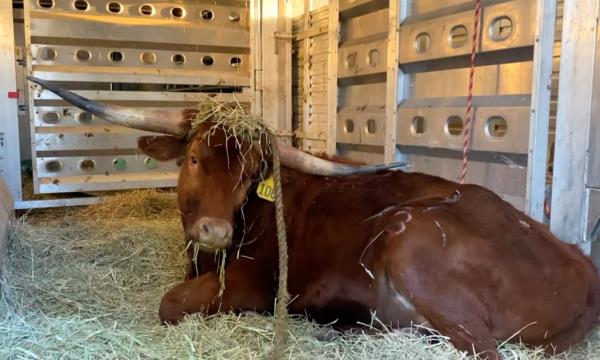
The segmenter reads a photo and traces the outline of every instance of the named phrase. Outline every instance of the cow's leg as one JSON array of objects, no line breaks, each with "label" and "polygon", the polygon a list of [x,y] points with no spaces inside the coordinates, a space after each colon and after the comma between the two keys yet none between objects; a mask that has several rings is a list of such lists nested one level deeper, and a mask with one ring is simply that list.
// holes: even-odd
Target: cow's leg
[{"label": "cow's leg", "polygon": [[225,269],[225,290],[221,298],[217,296],[220,288],[220,282],[216,273],[210,272],[179,284],[168,291],[162,298],[159,311],[160,318],[165,323],[176,323],[182,320],[185,315],[194,313],[213,314],[220,311],[251,310],[261,312],[270,310],[273,305],[272,285],[266,276],[261,276],[254,262],[246,259],[235,262]]}]

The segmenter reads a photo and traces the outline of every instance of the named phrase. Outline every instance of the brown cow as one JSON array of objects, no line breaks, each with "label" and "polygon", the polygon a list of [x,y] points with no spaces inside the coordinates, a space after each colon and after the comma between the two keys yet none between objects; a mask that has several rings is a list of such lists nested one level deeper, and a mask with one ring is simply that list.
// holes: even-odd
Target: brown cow
[{"label": "brown cow", "polygon": [[[309,314],[318,321],[348,323],[367,322],[374,312],[382,322],[394,327],[404,327],[416,323],[424,324],[449,337],[458,349],[469,351],[473,349],[490,358],[497,358],[496,340],[516,339],[533,346],[543,346],[550,353],[563,351],[579,341],[597,324],[600,311],[600,287],[596,269],[577,247],[560,242],[545,227],[511,206],[489,190],[475,185],[462,185],[426,174],[391,171],[376,173],[381,167],[356,167],[317,160],[288,147],[282,147],[282,176],[289,251],[289,292],[294,299],[289,306],[291,312]],[[179,178],[178,197],[186,236],[201,243],[207,253],[202,256],[199,272],[173,288],[161,299],[160,316],[165,323],[176,323],[190,313],[241,310],[268,311],[272,309],[277,287],[277,247],[273,204],[257,196],[258,153],[248,144],[242,144],[254,161],[229,161],[242,151],[219,130],[206,139],[203,126],[188,142],[184,139],[190,127],[184,112],[144,112],[94,103],[44,81],[32,79],[80,108],[113,122],[173,135],[142,137],[138,143],[143,152],[162,161],[185,155]],[[215,299],[220,286],[212,253],[218,248],[229,248],[236,256],[229,256],[226,271],[226,289],[221,299]]]}]

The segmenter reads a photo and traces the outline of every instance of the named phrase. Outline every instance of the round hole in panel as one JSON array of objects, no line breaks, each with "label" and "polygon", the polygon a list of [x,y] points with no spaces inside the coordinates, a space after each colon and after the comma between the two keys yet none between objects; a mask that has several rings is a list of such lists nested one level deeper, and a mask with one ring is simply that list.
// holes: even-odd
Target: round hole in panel
[{"label": "round hole in panel", "polygon": [[60,120],[60,116],[58,112],[45,112],[42,116],[42,120],[44,123],[51,124],[55,124],[59,122]]},{"label": "round hole in panel", "polygon": [[503,117],[499,116],[492,116],[486,121],[485,128],[486,135],[493,138],[501,138],[507,134],[508,126],[507,121]]},{"label": "round hole in panel", "polygon": [[240,66],[242,62],[241,58],[237,57],[231,57],[230,59],[230,63],[231,67],[232,67],[236,68]]},{"label": "round hole in panel", "polygon": [[345,66],[347,69],[351,69],[355,68],[356,64],[356,60],[357,54],[356,52],[352,52],[346,56],[345,62]]},{"label": "round hole in panel", "polygon": [[92,55],[90,51],[85,49],[77,49],[75,53],[75,57],[77,61],[81,61],[82,62],[90,60]]},{"label": "round hole in panel", "polygon": [[206,21],[209,21],[214,19],[214,14],[213,10],[209,9],[203,9],[200,13],[201,18]]},{"label": "round hole in panel", "polygon": [[489,29],[489,34],[492,40],[497,41],[501,41],[505,40],[511,36],[513,28],[513,23],[511,18],[507,16],[500,16],[493,19],[490,24]]},{"label": "round hole in panel", "polygon": [[78,10],[85,11],[89,9],[89,5],[87,1],[85,0],[75,0],[73,4],[74,8]]},{"label": "round hole in panel", "polygon": [[146,158],[144,161],[144,166],[148,169],[156,169],[158,166],[158,161],[154,159],[150,158]]},{"label": "round hole in panel", "polygon": [[449,43],[452,48],[458,48],[462,47],[467,43],[468,39],[468,29],[463,25],[457,25],[452,27],[449,34]]},{"label": "round hole in panel", "polygon": [[420,136],[425,133],[426,127],[426,122],[424,117],[422,116],[415,116],[411,121],[411,133],[415,136]]},{"label": "round hole in panel", "polygon": [[183,18],[185,15],[185,11],[183,8],[179,7],[172,7],[170,11],[171,16],[178,18]]},{"label": "round hole in panel", "polygon": [[354,121],[351,119],[346,119],[344,125],[344,131],[347,133],[353,133],[354,131]]},{"label": "round hole in panel", "polygon": [[123,6],[118,2],[109,2],[107,5],[107,10],[111,13],[118,14],[122,12],[123,10]]},{"label": "round hole in panel", "polygon": [[45,163],[45,170],[49,173],[56,173],[61,171],[63,167],[62,163],[58,160],[50,160]]},{"label": "round hole in panel", "polygon": [[212,56],[206,55],[207,56],[203,56],[201,59],[202,64],[206,66],[212,66],[214,63],[214,58]]},{"label": "round hole in panel", "polygon": [[94,170],[96,164],[94,160],[89,159],[86,159],[79,161],[78,168],[79,166],[79,169],[85,172],[89,172],[93,170]]},{"label": "round hole in panel", "polygon": [[365,131],[369,134],[375,134],[377,131],[377,122],[373,119],[368,119],[365,127]]},{"label": "round hole in panel", "polygon": [[228,16],[229,21],[233,22],[237,22],[240,21],[241,17],[240,13],[236,11],[232,11]]},{"label": "round hole in panel", "polygon": [[141,61],[146,64],[153,64],[156,62],[156,58],[157,59],[155,54],[151,52],[145,52],[141,54]]},{"label": "round hole in panel", "polygon": [[425,32],[424,33],[420,33],[416,36],[414,46],[417,53],[423,53],[427,51],[428,51],[431,46],[431,38],[429,34]]},{"label": "round hole in panel", "polygon": [[109,58],[111,61],[116,63],[121,62],[123,61],[124,57],[123,53],[119,51],[111,51],[109,54]]},{"label": "round hole in panel", "polygon": [[38,57],[39,57],[43,60],[47,61],[51,61],[56,60],[57,56],[57,54],[56,50],[50,47],[41,47],[38,51]]},{"label": "round hole in panel", "polygon": [[377,49],[373,49],[369,51],[367,58],[367,64],[371,67],[375,67],[378,65],[380,58],[380,53]]},{"label": "round hole in panel", "polygon": [[153,6],[148,4],[144,4],[140,6],[139,9],[140,14],[147,16],[150,16],[154,14],[154,10],[155,11]]},{"label": "round hole in panel", "polygon": [[174,64],[179,65],[183,65],[186,61],[186,59],[184,55],[182,54],[174,54],[171,59]]},{"label": "round hole in panel", "polygon": [[463,119],[459,116],[455,115],[452,115],[447,119],[445,127],[446,133],[453,136],[457,136],[462,134],[463,130]]},{"label": "round hole in panel", "polygon": [[81,112],[77,114],[77,121],[84,124],[89,123],[92,121],[93,117],[93,115],[88,112]]},{"label": "round hole in panel", "polygon": [[54,5],[54,1],[52,0],[38,0],[38,4],[40,7],[48,9],[53,7]]},{"label": "round hole in panel", "polygon": [[127,161],[123,158],[114,158],[112,162],[114,169],[121,171],[127,169]]}]

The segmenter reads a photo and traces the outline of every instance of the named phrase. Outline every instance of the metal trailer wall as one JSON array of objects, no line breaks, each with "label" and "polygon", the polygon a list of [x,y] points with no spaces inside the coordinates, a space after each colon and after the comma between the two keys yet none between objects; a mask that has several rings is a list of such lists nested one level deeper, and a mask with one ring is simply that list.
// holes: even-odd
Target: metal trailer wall
[{"label": "metal trailer wall", "polygon": [[[209,96],[224,101],[250,102],[251,75],[249,1],[175,1],[171,2],[107,1],[28,0],[24,2],[25,43],[27,71],[37,77],[58,82],[84,96],[100,101],[134,107],[175,109],[192,106]],[[48,91],[29,85],[29,101],[34,182],[36,193],[53,193],[175,186],[178,171],[176,162],[160,163],[137,152],[136,138],[147,133],[110,124],[67,104]]]},{"label": "metal trailer wall", "polygon": [[578,245],[591,254],[597,265],[600,265],[600,192],[600,100],[600,28],[597,21],[600,14],[600,0],[583,0],[578,2],[570,1],[564,3],[564,22],[562,34],[560,77],[556,126],[556,135],[552,203],[551,230],[563,240]]},{"label": "metal trailer wall", "polygon": [[[456,180],[460,173],[466,98],[468,85],[474,1],[459,0],[447,1],[341,1],[331,1],[328,7],[329,19],[328,38],[330,45],[327,57],[305,56],[311,49],[302,36],[307,25],[316,35],[310,43],[325,42],[325,27],[313,25],[314,19],[326,18],[325,8],[311,11],[308,21],[302,17],[295,18],[296,49],[295,80],[297,94],[294,109],[297,136],[304,149],[336,151],[366,162],[390,161],[395,158],[409,160],[413,169]],[[479,36],[478,65],[476,70],[473,132],[467,181],[489,187],[517,207],[527,211],[539,220],[543,219],[544,190],[546,179],[548,143],[552,141],[554,117],[548,115],[555,112],[560,45],[553,42],[555,16],[562,13],[562,0],[557,3],[531,0],[483,1],[481,32]],[[313,83],[320,78],[328,78],[328,85],[314,89]],[[304,129],[314,126],[318,124],[317,137]],[[324,139],[328,140],[328,147],[323,149]],[[327,68],[327,74],[318,73]],[[329,124],[320,121],[328,118]]]}]

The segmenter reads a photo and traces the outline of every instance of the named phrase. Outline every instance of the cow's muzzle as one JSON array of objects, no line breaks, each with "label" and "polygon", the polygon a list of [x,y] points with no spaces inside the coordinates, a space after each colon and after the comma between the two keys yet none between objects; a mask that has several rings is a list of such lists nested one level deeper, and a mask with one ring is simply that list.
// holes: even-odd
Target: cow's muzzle
[{"label": "cow's muzzle", "polygon": [[207,251],[214,251],[227,248],[231,245],[233,230],[231,224],[227,221],[222,219],[206,217],[202,217],[196,222],[188,232],[188,236],[201,245],[201,249]]}]

